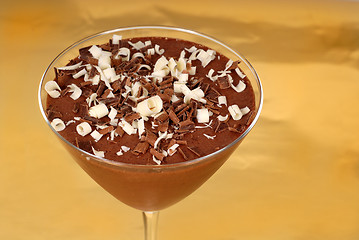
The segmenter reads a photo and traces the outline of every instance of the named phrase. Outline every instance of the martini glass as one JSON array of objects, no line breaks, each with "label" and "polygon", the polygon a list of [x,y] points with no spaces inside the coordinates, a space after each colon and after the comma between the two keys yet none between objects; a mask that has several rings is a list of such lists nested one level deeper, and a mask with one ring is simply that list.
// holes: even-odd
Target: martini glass
[{"label": "martini glass", "polygon": [[[60,140],[63,145],[81,167],[85,171],[102,187],[120,201],[143,212],[145,232],[145,240],[155,240],[159,211],[168,207],[185,198],[197,189],[213,175],[230,156],[254,126],[259,116],[262,106],[262,89],[260,80],[254,69],[244,57],[216,39],[194,31],[178,28],[159,26],[142,26],[121,28],[103,32],[90,36],[75,43],[59,54],[48,66],[42,77],[39,88],[39,99],[40,109],[45,120],[50,128]],[[45,84],[55,78],[54,67],[65,66],[69,60],[78,55],[78,49],[95,44],[102,44],[108,41],[114,34],[120,35],[124,38],[143,37],[168,37],[186,40],[198,43],[211,48],[221,53],[233,61],[240,60],[239,66],[251,82],[255,95],[255,108],[251,117],[251,122],[247,129],[234,141],[225,147],[209,155],[185,162],[165,165],[137,165],[118,162],[99,157],[78,148],[65,139],[52,127],[45,114],[47,94],[44,88]]]}]

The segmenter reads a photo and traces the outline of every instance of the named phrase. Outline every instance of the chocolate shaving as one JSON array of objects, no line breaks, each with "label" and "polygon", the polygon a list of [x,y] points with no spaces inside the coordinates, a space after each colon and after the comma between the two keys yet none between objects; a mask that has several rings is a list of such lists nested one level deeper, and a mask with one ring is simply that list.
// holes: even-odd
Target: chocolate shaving
[{"label": "chocolate shaving", "polygon": [[158,95],[161,99],[163,102],[170,102],[171,98],[172,97],[164,93],[159,93]]},{"label": "chocolate shaving", "polygon": [[57,111],[51,110],[53,109],[48,109],[47,113],[47,117],[49,121],[51,121],[56,118],[62,118],[62,113]]},{"label": "chocolate shaving", "polygon": [[180,120],[179,119],[172,109],[170,109],[168,113],[169,118],[173,121],[176,125],[179,124]]},{"label": "chocolate shaving", "polygon": [[141,97],[142,96],[144,91],[142,85],[141,85],[138,90],[136,97],[137,98]]},{"label": "chocolate shaving", "polygon": [[162,122],[166,121],[169,117],[167,113],[166,112],[162,112],[162,114],[157,117],[156,120]]},{"label": "chocolate shaving", "polygon": [[79,49],[79,59],[84,61],[92,65],[98,65],[98,60],[94,58],[93,57],[91,53],[90,54],[89,49],[93,46],[89,46],[81,49]]},{"label": "chocolate shaving", "polygon": [[230,67],[229,66],[228,70],[233,70],[237,68],[240,62],[240,60],[236,60],[238,61],[234,61]]},{"label": "chocolate shaving", "polygon": [[137,104],[149,98],[150,98],[150,96],[146,96],[146,97],[141,98],[137,100]]},{"label": "chocolate shaving", "polygon": [[198,148],[194,146],[187,146],[188,149],[197,156],[200,157],[201,155],[199,152]]},{"label": "chocolate shaving", "polygon": [[182,110],[188,106],[186,105],[188,104],[184,103],[180,105],[175,108],[175,111],[176,113],[181,111]]},{"label": "chocolate shaving", "polygon": [[146,153],[146,151],[147,151],[149,147],[149,143],[147,142],[139,142],[136,146],[132,151],[133,154],[138,155]]},{"label": "chocolate shaving", "polygon": [[106,98],[102,99],[104,98],[98,99],[107,106],[112,106],[117,105],[120,101],[121,100],[117,97],[113,97],[109,98]]},{"label": "chocolate shaving", "polygon": [[61,91],[60,94],[61,97],[65,96],[71,89],[72,88],[67,87]]},{"label": "chocolate shaving", "polygon": [[202,77],[198,79],[188,80],[190,81],[189,83],[189,87],[191,90],[197,88],[195,87],[200,87],[203,91],[202,86],[204,79],[203,77]]},{"label": "chocolate shaving", "polygon": [[84,116],[83,119],[84,120],[92,125],[95,125],[99,123],[99,120],[93,117],[89,116]]},{"label": "chocolate shaving", "polygon": [[217,97],[221,95],[216,91],[212,90],[214,89],[212,87],[210,91],[209,89],[209,91],[206,95],[206,98],[213,100],[215,100],[219,98]]},{"label": "chocolate shaving", "polygon": [[201,86],[201,88],[205,95],[208,91],[210,86],[208,83],[203,83]]},{"label": "chocolate shaving", "polygon": [[164,85],[160,85],[159,89],[161,90],[166,89],[172,87],[172,83],[171,83]]},{"label": "chocolate shaving", "polygon": [[132,107],[136,107],[137,105],[137,103],[131,99],[129,97],[126,102],[128,102],[126,103]]},{"label": "chocolate shaving", "polygon": [[121,138],[124,134],[125,133],[123,129],[121,128],[123,127],[117,126],[116,130],[115,131]]},{"label": "chocolate shaving", "polygon": [[112,126],[108,126],[110,127],[107,127],[103,129],[98,130],[99,133],[104,135],[112,131],[113,129],[114,131],[114,127]]},{"label": "chocolate shaving", "polygon": [[162,161],[165,156],[165,155],[159,152],[153,148],[151,148],[150,151],[151,154],[155,156],[155,158],[161,161]]},{"label": "chocolate shaving", "polygon": [[106,87],[105,83],[102,81],[100,81],[100,84],[99,82],[97,90],[96,92],[97,96],[101,96],[103,93]]},{"label": "chocolate shaving", "polygon": [[192,121],[188,119],[188,120],[183,121],[179,123],[179,129],[175,131],[181,133],[188,132],[195,129],[195,123]]},{"label": "chocolate shaving", "polygon": [[152,88],[152,84],[148,82],[144,83],[142,83],[143,87],[149,92],[151,92]]},{"label": "chocolate shaving", "polygon": [[131,113],[132,112],[132,108],[131,107],[127,105],[123,105],[119,110],[118,108],[118,113],[123,113],[125,116],[127,113]]},{"label": "chocolate shaving", "polygon": [[111,51],[111,45],[108,43],[100,45],[99,46],[100,48],[106,51]]},{"label": "chocolate shaving", "polygon": [[116,81],[112,83],[113,92],[117,92],[119,90],[123,88],[125,82],[123,81],[121,82],[120,80],[116,80]]},{"label": "chocolate shaving", "polygon": [[90,88],[86,87],[85,86],[82,90],[82,95],[86,98],[90,97],[91,96],[93,92]]},{"label": "chocolate shaving", "polygon": [[92,146],[90,141],[79,141],[77,137],[75,139],[75,145],[79,148],[87,152],[90,152],[91,154],[92,150]]},{"label": "chocolate shaving", "polygon": [[115,72],[116,72],[116,68],[122,63],[122,58],[121,58],[116,59],[115,56],[117,55],[117,51],[114,51],[112,56],[111,57],[111,66],[115,68]]},{"label": "chocolate shaving", "polygon": [[177,114],[178,117],[182,117],[182,115],[186,113],[190,108],[191,107],[187,106],[179,112]]},{"label": "chocolate shaving", "polygon": [[100,73],[98,71],[95,67],[91,66],[91,71],[90,69],[89,76],[87,77],[91,78],[95,77],[95,76]]},{"label": "chocolate shaving", "polygon": [[126,122],[131,123],[135,120],[138,119],[142,118],[140,117],[142,116],[138,113],[133,112],[128,114],[124,117],[124,118]]},{"label": "chocolate shaving", "polygon": [[168,88],[164,90],[164,94],[168,95],[168,96],[172,97],[173,93],[174,93],[174,89],[172,88]]},{"label": "chocolate shaving", "polygon": [[180,154],[182,155],[185,160],[188,160],[189,158],[185,153],[179,146],[177,149]]},{"label": "chocolate shaving", "polygon": [[218,126],[214,129],[216,133],[218,132],[222,132],[226,130],[228,128],[228,124],[225,122],[219,122]]},{"label": "chocolate shaving", "polygon": [[229,80],[229,77],[226,75],[227,76],[219,77],[217,80],[218,85],[220,88],[221,89],[227,89],[231,87]]},{"label": "chocolate shaving", "polygon": [[101,96],[101,98],[107,98],[107,96],[111,93],[111,89],[106,89]]},{"label": "chocolate shaving", "polygon": [[169,125],[169,121],[165,121],[167,122],[163,122],[159,123],[158,127],[157,128],[158,131],[162,132],[166,132],[168,129]]},{"label": "chocolate shaving", "polygon": [[172,84],[174,80],[173,76],[166,76],[162,79],[164,80],[160,83],[160,86],[167,85],[171,83]]},{"label": "chocolate shaving", "polygon": [[149,143],[150,144],[152,145],[150,146],[154,146],[156,139],[157,141],[157,136],[152,132],[146,129],[146,132],[145,141]]},{"label": "chocolate shaving", "polygon": [[83,117],[88,116],[89,112],[89,108],[87,104],[80,104],[79,106],[78,113],[80,117]]},{"label": "chocolate shaving", "polygon": [[80,82],[80,84],[79,84],[81,88],[85,86],[93,85],[92,84],[92,82],[90,81],[83,81],[85,82]]},{"label": "chocolate shaving", "polygon": [[220,111],[218,109],[217,110],[215,106],[211,106],[207,105],[206,108],[207,108],[212,112],[217,115],[220,115]]}]

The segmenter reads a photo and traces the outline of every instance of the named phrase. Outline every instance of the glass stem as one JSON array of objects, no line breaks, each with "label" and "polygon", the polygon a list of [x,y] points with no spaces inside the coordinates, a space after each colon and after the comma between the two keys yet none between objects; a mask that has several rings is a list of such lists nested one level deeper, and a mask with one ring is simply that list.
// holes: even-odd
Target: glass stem
[{"label": "glass stem", "polygon": [[144,225],[145,235],[145,240],[156,240],[157,238],[157,227],[158,223],[159,211],[144,211],[143,214]]}]

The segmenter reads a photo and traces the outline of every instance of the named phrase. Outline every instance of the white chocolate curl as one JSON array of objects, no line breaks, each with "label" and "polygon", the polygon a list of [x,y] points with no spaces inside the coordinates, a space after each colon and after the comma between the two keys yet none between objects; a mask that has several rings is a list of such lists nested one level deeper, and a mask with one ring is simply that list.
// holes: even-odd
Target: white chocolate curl
[{"label": "white chocolate curl", "polygon": [[234,120],[239,120],[241,119],[243,115],[239,107],[237,106],[239,105],[232,105],[228,107],[228,110]]},{"label": "white chocolate curl", "polygon": [[85,68],[75,74],[73,74],[73,78],[75,79],[79,79],[78,78],[85,75],[86,73],[87,75],[87,72]]},{"label": "white chocolate curl", "polygon": [[246,75],[242,73],[240,69],[238,68],[236,68],[235,71],[238,75],[240,77],[243,79],[247,76]]},{"label": "white chocolate curl", "polygon": [[72,84],[68,86],[71,89],[68,91],[73,93],[69,96],[74,100],[77,100],[81,95],[82,94],[82,90],[76,85],[74,84]]},{"label": "white chocolate curl", "polygon": [[98,119],[103,117],[107,115],[108,115],[109,112],[107,106],[105,104],[101,103],[99,104],[94,106],[89,109],[89,115],[93,117],[98,118]]},{"label": "white chocolate curl", "polygon": [[92,146],[92,148],[94,155],[101,157],[104,157],[104,153],[106,152],[102,151],[99,151],[95,150]]},{"label": "white chocolate curl", "polygon": [[218,99],[218,105],[222,105],[222,104],[227,106],[227,101],[226,96],[219,96]]},{"label": "white chocolate curl", "polygon": [[207,108],[203,108],[201,109],[197,109],[197,116],[196,116],[198,123],[205,123],[209,122],[209,112]]},{"label": "white chocolate curl", "polygon": [[226,121],[228,118],[228,114],[225,116],[220,115],[217,117],[219,121]]},{"label": "white chocolate curl", "polygon": [[45,84],[45,90],[50,96],[50,97],[54,98],[58,98],[60,95],[61,88],[58,85],[55,81],[50,81]]},{"label": "white chocolate curl", "polygon": [[136,129],[130,124],[124,120],[123,120],[117,124],[129,135],[136,134],[137,130],[138,129]]},{"label": "white chocolate curl", "polygon": [[74,70],[80,67],[82,63],[82,61],[78,63],[73,65],[56,68],[59,70]]},{"label": "white chocolate curl", "polygon": [[231,83],[231,87],[237,92],[239,93],[245,90],[246,86],[244,82],[243,81],[239,81],[238,85],[236,86],[233,85],[233,83]]},{"label": "white chocolate curl", "polygon": [[250,112],[250,109],[247,107],[242,108],[240,109],[243,115],[244,115]]},{"label": "white chocolate curl", "polygon": [[58,132],[64,130],[66,126],[65,126],[64,122],[60,119],[59,118],[55,118],[51,123],[51,126]]},{"label": "white chocolate curl", "polygon": [[178,146],[179,148],[179,144],[175,144],[173,145],[169,148],[168,148],[167,152],[169,156],[171,156],[178,150],[176,150]]},{"label": "white chocolate curl", "polygon": [[140,102],[137,106],[137,110],[136,111],[143,116],[147,117],[158,113],[162,111],[163,105],[162,99],[157,95]]},{"label": "white chocolate curl", "polygon": [[90,134],[95,140],[96,143],[98,141],[102,138],[103,134],[101,134],[96,130],[95,130]]},{"label": "white chocolate curl", "polygon": [[84,136],[85,136],[91,132],[92,130],[92,129],[89,123],[85,122],[81,122],[83,123],[78,124],[76,128],[77,131],[79,135]]},{"label": "white chocolate curl", "polygon": [[93,57],[97,59],[101,56],[102,52],[102,49],[98,47],[95,45],[93,45],[89,50],[89,51],[92,55]]},{"label": "white chocolate curl", "polygon": [[118,35],[114,34],[112,38],[112,44],[119,44],[119,41],[122,40],[122,36],[120,35]]}]

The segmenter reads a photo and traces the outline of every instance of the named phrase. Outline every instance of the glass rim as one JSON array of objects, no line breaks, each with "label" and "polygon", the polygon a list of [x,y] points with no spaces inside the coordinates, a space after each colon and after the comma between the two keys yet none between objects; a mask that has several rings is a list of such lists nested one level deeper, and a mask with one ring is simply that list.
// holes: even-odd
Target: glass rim
[{"label": "glass rim", "polygon": [[[230,47],[217,39],[202,33],[184,28],[168,26],[155,26],[150,25],[148,26],[136,26],[122,27],[103,31],[90,35],[75,42],[62,51],[53,59],[45,70],[41,78],[38,91],[38,100],[41,113],[48,126],[58,137],[68,145],[81,153],[88,155],[94,160],[114,166],[132,168],[157,169],[183,167],[203,161],[221,153],[230,148],[242,140],[252,129],[258,120],[263,104],[263,91],[260,79],[256,71],[247,59],[241,54],[234,50]],[[249,69],[255,78],[258,85],[259,95],[259,104],[252,122],[242,134],[228,145],[212,153],[195,159],[178,163],[155,165],[148,165],[125,163],[100,157],[85,151],[72,144],[54,129],[46,116],[41,96],[41,94],[43,83],[48,72],[52,66],[61,56],[77,46],[96,37],[117,32],[132,30],[141,30],[139,29],[169,30],[191,34],[199,36],[218,44],[228,50],[235,55],[240,58]]]}]

